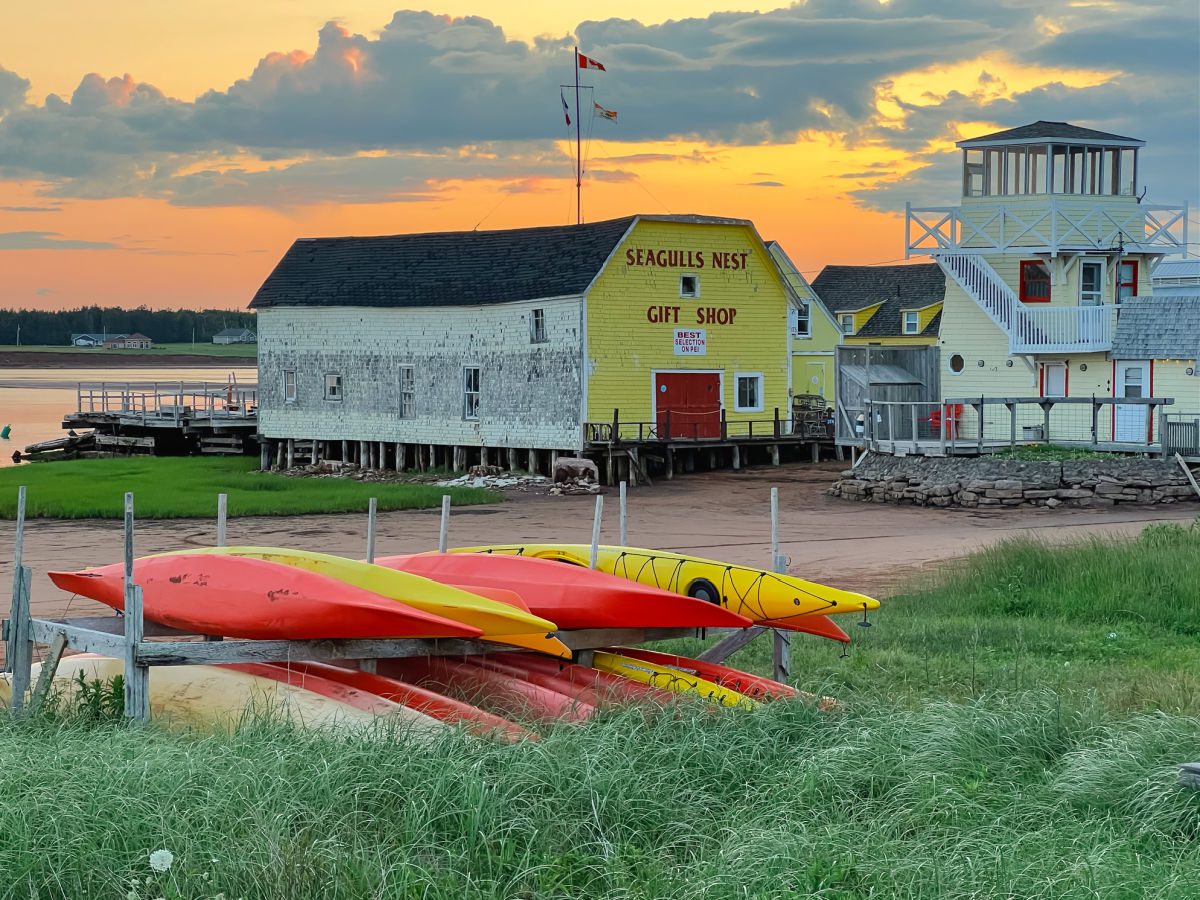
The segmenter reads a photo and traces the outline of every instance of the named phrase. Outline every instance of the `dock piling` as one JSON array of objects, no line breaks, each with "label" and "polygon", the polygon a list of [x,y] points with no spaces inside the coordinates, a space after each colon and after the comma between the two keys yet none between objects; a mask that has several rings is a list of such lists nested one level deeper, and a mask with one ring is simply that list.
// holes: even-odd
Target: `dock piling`
[{"label": "dock piling", "polygon": [[216,547],[226,547],[227,502],[228,498],[226,493],[219,493],[217,499],[217,516]]},{"label": "dock piling", "polygon": [[448,549],[448,531],[450,514],[451,500],[449,494],[444,494],[442,498],[441,515],[439,531],[438,553],[446,553]]},{"label": "dock piling", "polygon": [[376,532],[377,504],[377,497],[369,498],[368,518],[367,541],[367,551],[366,562],[373,564],[375,556]]},{"label": "dock piling", "polygon": [[598,550],[601,528],[603,505],[603,495],[597,495],[596,498],[592,534],[589,557],[589,567],[594,570],[597,569],[598,561]]},{"label": "dock piling", "polygon": [[620,490],[619,501],[620,505],[619,528],[619,543],[621,547],[628,546],[627,533],[627,481],[620,481]]},{"label": "dock piling", "polygon": [[[787,561],[780,553],[779,496],[777,487],[772,487],[770,498],[771,530],[771,571],[781,575],[787,572]],[[790,675],[790,634],[777,630],[773,630],[773,676],[776,681],[784,682]]]}]

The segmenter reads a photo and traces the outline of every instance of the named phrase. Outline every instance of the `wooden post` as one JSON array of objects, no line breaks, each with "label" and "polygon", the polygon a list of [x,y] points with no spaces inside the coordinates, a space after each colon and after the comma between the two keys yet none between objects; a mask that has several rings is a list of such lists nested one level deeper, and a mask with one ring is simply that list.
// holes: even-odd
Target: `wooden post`
[{"label": "wooden post", "polygon": [[22,485],[18,488],[13,558],[12,606],[10,616],[9,629],[4,671],[12,672],[15,646],[17,642],[17,635],[13,630],[18,628],[20,620],[20,601],[22,576],[23,538],[27,490],[26,486]]},{"label": "wooden post", "polygon": [[285,442],[283,439],[275,442],[275,464],[277,468],[283,468],[284,462]]},{"label": "wooden post", "polygon": [[217,516],[216,547],[226,547],[227,502],[227,494],[223,493],[219,493],[217,499]]},{"label": "wooden post", "polygon": [[29,606],[29,584],[31,577],[29,569],[23,566],[23,538],[27,490],[25,485],[18,487],[15,536],[13,556],[13,591],[6,652],[5,670],[12,672],[10,710],[14,718],[22,713],[31,677],[32,657],[31,628]]},{"label": "wooden post", "polygon": [[779,437],[781,432],[780,427],[779,407],[774,407],[773,428],[773,436]]},{"label": "wooden post", "polygon": [[519,467],[518,452],[515,448],[509,447],[507,450],[507,467],[510,472],[514,471]]},{"label": "wooden post", "polygon": [[367,552],[366,561],[372,565],[374,562],[375,554],[376,532],[377,506],[377,498],[371,497],[369,500],[368,517],[367,540]]},{"label": "wooden post", "polygon": [[310,464],[314,466],[318,465],[321,457],[320,454],[320,443],[318,439],[314,438],[311,445]]},{"label": "wooden post", "polygon": [[627,481],[620,481],[620,491],[619,498],[620,508],[619,531],[619,542],[621,547],[628,546],[627,535]]},{"label": "wooden post", "polygon": [[675,472],[675,460],[674,449],[670,446],[665,447],[665,468],[666,466],[665,476],[668,481],[673,479]]},{"label": "wooden post", "polygon": [[811,462],[816,465],[820,460],[820,444],[814,441],[811,445]]},{"label": "wooden post", "polygon": [[610,440],[613,444],[619,441],[619,409],[614,408],[611,429]]},{"label": "wooden post", "polygon": [[[773,676],[776,681],[784,682],[790,675],[790,634],[775,629],[773,640]],[[786,561],[779,551],[779,513],[778,488],[774,486],[771,490],[771,533],[772,571],[779,574],[785,574],[787,570]]]},{"label": "wooden post", "polygon": [[134,495],[129,491],[125,495],[124,524],[124,622],[125,642],[124,665],[124,688],[125,718],[144,723],[149,720],[149,667],[139,662],[138,651],[144,635],[143,600],[142,589],[133,582],[134,514]]},{"label": "wooden post", "polygon": [[1160,449],[1160,457],[1165,459],[1169,452],[1166,441],[1167,427],[1167,419],[1166,406],[1164,405],[1159,408],[1158,423],[1159,425],[1158,429]]},{"label": "wooden post", "polygon": [[1179,453],[1175,453],[1174,457],[1184,473],[1196,494],[1200,497],[1200,488],[1190,469],[1184,459]]},{"label": "wooden post", "polygon": [[915,455],[918,451],[918,413],[917,404],[913,403],[910,408],[911,416],[912,449]]},{"label": "wooden post", "polygon": [[446,553],[448,549],[448,531],[450,514],[451,500],[449,494],[444,494],[442,498],[441,515],[439,532],[438,549],[438,553]]},{"label": "wooden post", "polygon": [[30,712],[35,713],[41,708],[47,696],[63,654],[67,646],[67,638],[63,633],[57,633],[51,643],[46,657],[42,663],[37,684],[32,693],[29,705]]},{"label": "wooden post", "polygon": [[614,466],[614,457],[611,445],[606,451],[605,484],[612,485],[616,480],[616,476]]},{"label": "wooden post", "polygon": [[527,452],[528,463],[527,468],[531,475],[538,475],[538,465],[537,450],[531,447]]},{"label": "wooden post", "polygon": [[741,469],[741,457],[739,445],[734,444],[732,448],[732,467],[735,471]]},{"label": "wooden post", "polygon": [[1043,442],[1048,445],[1050,444],[1050,414],[1054,403],[1050,403],[1042,402],[1043,418]]},{"label": "wooden post", "polygon": [[378,441],[378,468],[383,471],[386,467],[386,445],[384,441]]},{"label": "wooden post", "polygon": [[406,466],[406,444],[402,442],[397,442],[395,450],[395,457],[396,471],[401,472],[405,470]]},{"label": "wooden post", "polygon": [[295,455],[294,450],[294,439],[289,437],[286,441],[286,456],[287,468],[289,469],[293,468]]},{"label": "wooden post", "polygon": [[349,453],[348,440],[341,440],[341,462],[344,464],[349,461],[348,457]]},{"label": "wooden post", "polygon": [[269,469],[270,463],[270,449],[269,442],[265,439],[260,446],[260,470],[265,471]]},{"label": "wooden post", "polygon": [[1017,416],[1016,404],[1009,401],[1006,405],[1010,414],[1010,449],[1015,450],[1016,442]]},{"label": "wooden post", "polygon": [[770,457],[772,465],[776,467],[780,465],[780,449],[778,444],[772,444],[769,449]]},{"label": "wooden post", "polygon": [[592,533],[592,537],[589,556],[589,567],[594,570],[597,568],[598,560],[598,550],[600,537],[603,505],[603,495],[597,495],[596,500]]},{"label": "wooden post", "polygon": [[725,407],[722,407],[720,411],[720,434],[722,440],[728,440],[728,426]]}]

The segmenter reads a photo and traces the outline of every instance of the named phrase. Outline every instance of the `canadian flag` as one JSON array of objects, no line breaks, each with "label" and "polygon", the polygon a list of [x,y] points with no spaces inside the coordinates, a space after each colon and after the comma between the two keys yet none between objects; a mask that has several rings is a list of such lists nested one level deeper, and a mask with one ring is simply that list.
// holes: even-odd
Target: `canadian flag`
[{"label": "canadian flag", "polygon": [[580,69],[596,69],[600,71],[606,71],[605,66],[600,62],[581,53],[577,53],[578,57],[578,64]]}]

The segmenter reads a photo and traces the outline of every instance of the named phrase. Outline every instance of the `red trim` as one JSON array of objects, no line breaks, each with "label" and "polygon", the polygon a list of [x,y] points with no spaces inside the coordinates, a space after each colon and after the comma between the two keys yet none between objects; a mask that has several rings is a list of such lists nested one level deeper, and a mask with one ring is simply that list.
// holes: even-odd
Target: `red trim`
[{"label": "red trim", "polygon": [[1039,364],[1038,375],[1039,373],[1039,380],[1038,385],[1040,397],[1045,397],[1045,364]]},{"label": "red trim", "polygon": [[1063,362],[1064,369],[1064,397],[1070,397],[1069,388],[1069,363],[1065,361]]},{"label": "red trim", "polygon": [[[1052,298],[1051,275],[1049,266],[1043,260],[1022,260],[1020,264],[1019,287],[1019,300],[1024,303],[1050,303]],[[1036,279],[1045,282],[1046,296],[1030,296],[1027,285],[1029,281],[1026,276],[1026,270],[1036,265],[1046,273],[1045,279]]]},{"label": "red trim", "polygon": [[[1122,259],[1118,265],[1116,276],[1116,294],[1117,302],[1120,303],[1121,291],[1121,287],[1130,287],[1132,290],[1132,296],[1137,296],[1138,268],[1138,261],[1130,259]],[[1121,278],[1121,269],[1126,266],[1131,267],[1132,273],[1132,277],[1130,281],[1123,281]]]},{"label": "red trim", "polygon": [[[1149,360],[1149,388],[1148,397],[1154,397],[1154,359]],[[1148,441],[1152,444],[1154,435],[1154,418],[1152,415],[1148,417]]]},{"label": "red trim", "polygon": [[[1111,404],[1110,416],[1111,420],[1110,427],[1110,437],[1114,444],[1116,440],[1115,423],[1115,412],[1116,404]],[[1116,363],[1115,358],[1112,362],[1111,385],[1111,392],[1114,399],[1117,397],[1116,393],[1117,383],[1115,375]]]}]

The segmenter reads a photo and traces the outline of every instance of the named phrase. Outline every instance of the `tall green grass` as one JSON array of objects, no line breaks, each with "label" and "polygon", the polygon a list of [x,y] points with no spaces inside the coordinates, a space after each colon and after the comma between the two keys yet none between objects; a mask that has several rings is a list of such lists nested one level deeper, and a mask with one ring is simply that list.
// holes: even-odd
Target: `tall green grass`
[{"label": "tall green grass", "polygon": [[[1039,692],[962,704],[932,703],[916,710],[856,703],[844,714],[825,715],[803,705],[779,704],[754,713],[710,715],[687,707],[655,718],[624,712],[584,727],[557,727],[539,743],[508,746],[453,737],[429,750],[396,743],[330,739],[268,727],[217,737],[164,734],[152,728],[90,727],[69,723],[0,724],[6,790],[0,802],[0,897],[145,897],[358,900],[365,898],[865,898],[869,897],[1194,898],[1200,890],[1200,794],[1176,787],[1173,764],[1200,745],[1200,721],[1149,715],[1110,720],[1095,706],[1064,710],[1054,696]],[[152,873],[147,855],[164,848],[176,857],[169,873]]]},{"label": "tall green grass", "polygon": [[379,510],[422,509],[440,506],[442,496],[448,494],[456,506],[498,501],[496,492],[464,487],[441,488],[430,485],[367,483],[338,478],[290,477],[257,471],[257,460],[246,457],[134,457],[128,458],[65,461],[0,469],[0,517],[14,519],[18,485],[27,485],[27,516],[61,518],[121,518],[125,491],[134,491],[136,512],[139,519],[165,519],[216,516],[217,493],[227,493],[229,516],[266,516],[364,511],[371,497],[377,497]]},{"label": "tall green grass", "polygon": [[[887,603],[858,638],[845,660],[830,642],[797,635],[792,649],[796,682],[840,698],[841,710],[827,714],[800,703],[776,703],[751,712],[719,712],[686,704],[652,716],[636,710],[609,713],[584,726],[554,726],[537,742],[503,746],[450,733],[436,746],[297,733],[264,720],[230,735],[204,736],[96,723],[96,714],[0,723],[0,898],[213,898],[263,900],[390,898],[555,898],[771,898],[975,900],[979,898],[1192,900],[1200,895],[1200,793],[1177,785],[1175,765],[1200,758],[1197,531],[1175,527],[1150,528],[1139,540],[1054,548],[1023,542],[990,550]],[[760,640],[741,653],[742,666],[766,672],[770,642]],[[175,854],[170,872],[151,872],[148,854],[162,848]]]}]

